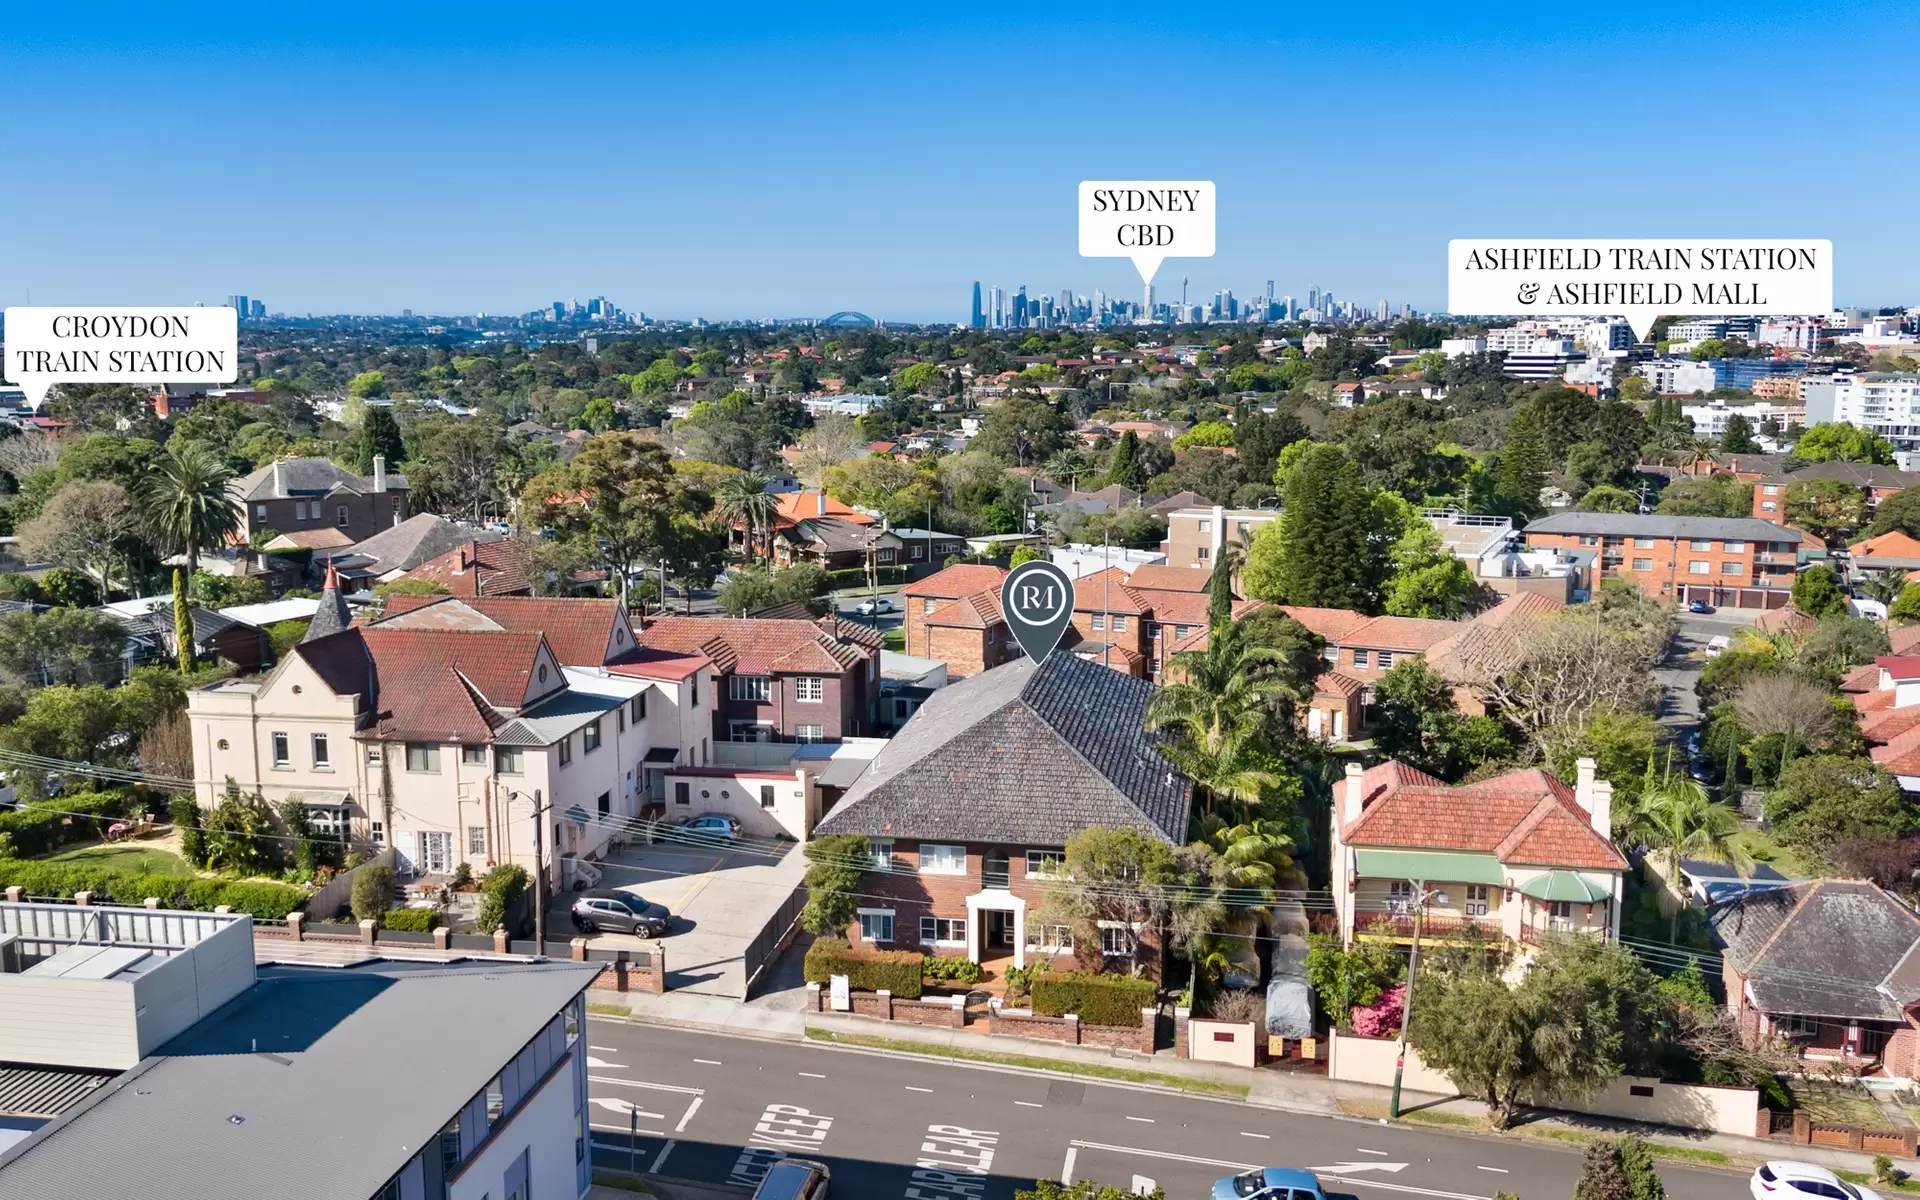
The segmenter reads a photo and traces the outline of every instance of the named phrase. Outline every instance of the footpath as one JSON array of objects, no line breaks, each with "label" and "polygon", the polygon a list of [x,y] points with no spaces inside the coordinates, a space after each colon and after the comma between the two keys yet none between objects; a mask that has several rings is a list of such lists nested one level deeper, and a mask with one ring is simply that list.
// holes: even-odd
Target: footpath
[{"label": "footpath", "polygon": [[[792,1041],[817,1040],[873,1052],[934,1056],[1012,1069],[1054,1071],[1147,1089],[1220,1096],[1271,1109],[1348,1120],[1386,1120],[1390,1099],[1389,1088],[1327,1079],[1324,1075],[1278,1068],[1248,1068],[1178,1059],[1168,1052],[1147,1056],[1120,1050],[878,1020],[847,1014],[798,1011],[780,995],[745,1003],[684,993],[628,993],[611,1004],[612,996],[592,995],[593,1011],[606,1016],[629,1006],[634,1021],[727,1035]],[[1592,1137],[1634,1132],[1691,1165],[1748,1172],[1762,1160],[1787,1159],[1871,1175],[1874,1156],[1860,1152],[1658,1126],[1559,1112],[1529,1116],[1523,1129],[1501,1134],[1484,1128],[1485,1106],[1477,1100],[1403,1091],[1402,1122],[1416,1127],[1471,1136],[1528,1138],[1576,1145]]]}]

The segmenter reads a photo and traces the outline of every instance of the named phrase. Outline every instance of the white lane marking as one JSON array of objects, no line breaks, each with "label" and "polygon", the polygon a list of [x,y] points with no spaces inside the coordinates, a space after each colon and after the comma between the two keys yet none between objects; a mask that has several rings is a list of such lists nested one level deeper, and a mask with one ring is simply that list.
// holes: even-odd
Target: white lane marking
[{"label": "white lane marking", "polygon": [[701,1058],[696,1058],[691,1060],[698,1064],[719,1066],[724,1065],[720,1060],[712,1060]]},{"label": "white lane marking", "polygon": [[618,1051],[615,1048],[603,1046],[590,1045],[588,1050],[607,1053],[614,1053]]},{"label": "white lane marking", "polygon": [[931,1093],[934,1089],[909,1085],[905,1085],[905,1090],[908,1090],[923,1093]]},{"label": "white lane marking", "polygon": [[592,1097],[590,1102],[595,1105],[625,1116],[649,1119],[664,1119],[666,1114],[647,1111],[624,1099]]},{"label": "white lane marking", "polygon": [[1019,1101],[1013,1102],[1018,1106],[1041,1108],[1045,1106],[1041,1103],[1037,1102]]},{"label": "white lane marking", "polygon": [[1152,1194],[1158,1185],[1154,1179],[1136,1174],[1132,1176],[1131,1193],[1136,1196],[1147,1196]]},{"label": "white lane marking", "polygon": [[1241,1131],[1239,1135],[1244,1137],[1255,1138],[1263,1140],[1270,1140],[1272,1135],[1251,1132]]},{"label": "white lane marking", "polygon": [[1327,1166],[1312,1168],[1313,1170],[1343,1176],[1359,1171],[1376,1170],[1397,1173],[1407,1168],[1410,1164],[1402,1162],[1342,1162]]},{"label": "white lane marking", "polygon": [[1078,1147],[1070,1142],[1064,1161],[1060,1182],[1064,1185],[1071,1185],[1073,1181],[1074,1169]]},{"label": "white lane marking", "polygon": [[704,1089],[600,1076],[590,1074],[589,1081],[690,1095],[704,1095]]},{"label": "white lane marking", "polygon": [[604,1060],[589,1054],[587,1058],[587,1063],[590,1068],[601,1068],[626,1069],[624,1065]]},{"label": "white lane marking", "polygon": [[[592,1142],[596,1145],[627,1151],[630,1144],[627,1135],[635,1133],[642,1137],[662,1137],[667,1136],[659,1131],[646,1129],[630,1130],[627,1126],[593,1125],[589,1128],[595,1132]],[[611,1136],[601,1137],[600,1133],[623,1135],[617,1138]]]},{"label": "white lane marking", "polygon": [[1484,1171],[1499,1173],[1511,1173],[1508,1169],[1486,1166],[1477,1164],[1476,1169]]},{"label": "white lane marking", "polygon": [[827,1078],[824,1074],[801,1071],[796,1073],[802,1077],[821,1079]]},{"label": "white lane marking", "polygon": [[1356,1152],[1365,1153],[1382,1157],[1388,1157],[1388,1152],[1361,1147],[1362,1148],[1356,1148]]},{"label": "white lane marking", "polygon": [[703,1097],[695,1097],[684,1114],[675,1127],[675,1134],[684,1132],[692,1118],[703,1102]]},{"label": "white lane marking", "polygon": [[1000,1132],[943,1124],[930,1124],[919,1150],[912,1178],[915,1187],[906,1192],[909,1197],[958,1193],[962,1196],[977,1196],[981,1188],[980,1178],[990,1175]]},{"label": "white lane marking", "polygon": [[668,1140],[663,1146],[648,1168],[648,1174],[658,1174],[670,1154],[677,1144],[675,1140]]},{"label": "white lane marking", "polygon": [[[1237,1171],[1257,1170],[1259,1165],[1184,1155],[1169,1152],[1075,1140],[1069,1143],[1069,1166],[1073,1161],[1073,1151],[1083,1148],[1219,1167]],[[1490,1197],[1423,1188],[1360,1177],[1340,1177],[1343,1181],[1354,1185],[1438,1198],[1442,1200],[1493,1200]]]},{"label": "white lane marking", "polygon": [[1136,1116],[1128,1115],[1125,1119],[1136,1122],[1145,1123],[1155,1123],[1154,1119]]}]

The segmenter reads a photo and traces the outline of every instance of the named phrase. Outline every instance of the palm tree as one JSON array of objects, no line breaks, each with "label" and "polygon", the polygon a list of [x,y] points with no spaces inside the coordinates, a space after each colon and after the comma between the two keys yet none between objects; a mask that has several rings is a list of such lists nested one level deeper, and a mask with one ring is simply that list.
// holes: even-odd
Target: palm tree
[{"label": "palm tree", "polygon": [[1290,833],[1282,823],[1258,818],[1232,826],[1217,817],[1203,817],[1196,827],[1196,835],[1218,853],[1226,883],[1236,889],[1272,889],[1295,886],[1300,878],[1294,863],[1295,846]]},{"label": "palm tree", "polygon": [[178,450],[162,454],[140,492],[148,508],[147,518],[162,545],[185,557],[185,564],[175,566],[173,585],[176,650],[181,672],[191,670],[193,643],[186,601],[188,583],[197,570],[200,553],[223,546],[241,527],[240,512],[227,491],[236,474],[223,454],[204,442],[186,442]]},{"label": "palm tree", "polygon": [[1750,876],[1757,861],[1753,852],[1751,836],[1742,824],[1739,811],[1730,803],[1710,800],[1704,786],[1685,775],[1672,773],[1671,765],[1660,786],[1645,788],[1634,807],[1625,811],[1617,825],[1621,842],[1663,861],[1667,885],[1676,903],[1671,916],[1670,941],[1677,941],[1678,914],[1685,901],[1680,885],[1681,859],[1692,858],[1731,865],[1742,879]]},{"label": "palm tree", "polygon": [[768,535],[767,557],[771,558],[771,526],[778,507],[777,500],[766,491],[771,482],[766,476],[755,472],[743,472],[725,477],[716,490],[716,506],[719,513],[730,524],[737,522],[743,526],[745,546],[750,560],[754,552],[756,534]]},{"label": "palm tree", "polygon": [[1856,585],[1863,592],[1871,598],[1879,601],[1884,604],[1891,604],[1905,586],[1907,571],[1900,569],[1886,569],[1871,573]]}]

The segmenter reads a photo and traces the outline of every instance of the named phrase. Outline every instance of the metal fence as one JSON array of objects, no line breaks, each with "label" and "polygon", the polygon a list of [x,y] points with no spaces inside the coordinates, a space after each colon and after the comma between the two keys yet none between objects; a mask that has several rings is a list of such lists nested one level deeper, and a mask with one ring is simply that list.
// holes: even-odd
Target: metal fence
[{"label": "metal fence", "polygon": [[743,967],[746,995],[750,998],[754,993],[766,968],[776,956],[796,924],[806,903],[807,895],[804,887],[797,886],[743,952]]}]

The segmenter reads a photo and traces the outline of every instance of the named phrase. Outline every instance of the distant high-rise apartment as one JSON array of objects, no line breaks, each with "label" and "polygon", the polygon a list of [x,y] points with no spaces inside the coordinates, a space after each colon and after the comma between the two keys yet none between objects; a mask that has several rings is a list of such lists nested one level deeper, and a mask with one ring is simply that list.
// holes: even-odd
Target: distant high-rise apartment
[{"label": "distant high-rise apartment", "polygon": [[977,329],[985,328],[985,316],[982,303],[982,288],[979,281],[974,281],[972,287],[971,308],[970,312],[969,327]]},{"label": "distant high-rise apartment", "polygon": [[245,320],[250,314],[250,301],[246,295],[228,295],[227,305],[235,309],[238,319]]}]

